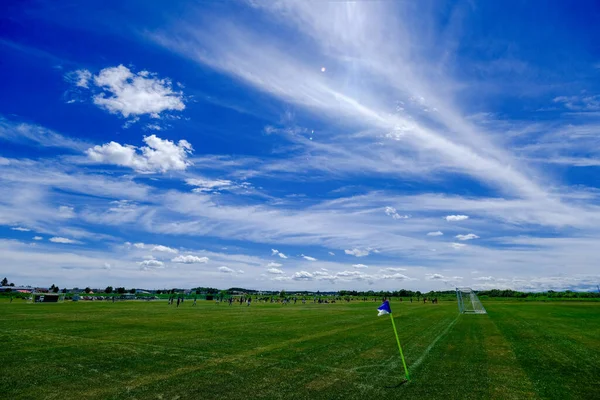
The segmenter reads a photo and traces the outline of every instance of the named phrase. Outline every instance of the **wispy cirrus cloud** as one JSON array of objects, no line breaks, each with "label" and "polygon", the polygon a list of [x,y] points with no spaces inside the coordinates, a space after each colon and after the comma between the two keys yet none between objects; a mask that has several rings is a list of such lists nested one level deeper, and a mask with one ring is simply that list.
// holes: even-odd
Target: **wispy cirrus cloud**
[{"label": "wispy cirrus cloud", "polygon": [[455,236],[458,240],[465,241],[470,240],[477,239],[480,237],[472,233],[468,233],[470,234],[460,234]]},{"label": "wispy cirrus cloud", "polygon": [[75,244],[80,243],[79,241],[67,238],[61,237],[53,237],[49,239],[50,242],[64,244]]}]

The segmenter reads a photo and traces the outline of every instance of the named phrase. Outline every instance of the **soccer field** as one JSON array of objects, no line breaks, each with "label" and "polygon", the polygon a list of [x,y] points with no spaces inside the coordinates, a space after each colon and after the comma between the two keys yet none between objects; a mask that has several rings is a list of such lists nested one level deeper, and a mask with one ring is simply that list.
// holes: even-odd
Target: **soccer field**
[{"label": "soccer field", "polygon": [[8,399],[189,399],[509,399],[600,399],[600,303],[558,302],[538,303],[485,301],[488,315],[458,315],[456,302],[443,302],[438,305],[392,301],[392,307],[412,381],[394,388],[404,377],[389,317],[376,317],[378,303],[296,304],[253,304],[249,307],[201,301],[195,308],[187,301],[178,308],[165,302],[143,302],[31,304],[2,301],[0,305],[0,397]]}]

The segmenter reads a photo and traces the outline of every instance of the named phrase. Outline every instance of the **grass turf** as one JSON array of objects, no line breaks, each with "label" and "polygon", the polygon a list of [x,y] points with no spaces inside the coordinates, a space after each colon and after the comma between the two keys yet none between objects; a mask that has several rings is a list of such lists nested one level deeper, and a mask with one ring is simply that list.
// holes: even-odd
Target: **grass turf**
[{"label": "grass turf", "polygon": [[412,381],[399,387],[388,388],[402,381],[403,373],[389,317],[376,317],[377,302],[297,305],[253,304],[249,307],[200,301],[195,308],[187,301],[178,308],[165,302],[145,302],[34,304],[0,302],[0,392],[3,398],[85,399],[185,399],[189,398],[250,399],[526,399],[596,399],[600,390],[600,303],[559,303],[487,302],[488,315],[458,315],[455,302],[432,304],[391,302]]}]

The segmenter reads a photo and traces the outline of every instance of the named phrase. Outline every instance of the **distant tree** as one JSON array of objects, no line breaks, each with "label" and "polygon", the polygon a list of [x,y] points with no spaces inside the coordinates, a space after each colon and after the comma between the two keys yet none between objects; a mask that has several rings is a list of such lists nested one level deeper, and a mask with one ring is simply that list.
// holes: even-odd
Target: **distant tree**
[{"label": "distant tree", "polygon": [[56,285],[52,284],[49,289],[51,291],[53,291],[55,287],[55,286]]},{"label": "distant tree", "polygon": [[415,296],[416,294],[417,300],[418,302],[419,300],[422,295],[423,294],[419,291],[416,291]]},{"label": "distant tree", "polygon": [[9,283],[6,277],[4,277],[0,283],[0,286],[8,286],[8,282]]},{"label": "distant tree", "polygon": [[91,288],[90,287],[86,287],[84,290],[86,294],[87,293],[89,294],[91,292]]},{"label": "distant tree", "polygon": [[122,294],[126,293],[124,292],[126,291],[124,287],[121,287],[117,288],[117,293]]},{"label": "distant tree", "polygon": [[62,293],[67,293],[67,289],[65,288],[63,288],[62,291]]},{"label": "distant tree", "polygon": [[137,293],[136,292],[136,290],[137,289],[134,288],[130,289],[130,293],[133,294]]},{"label": "distant tree", "polygon": [[10,283],[9,286],[13,287],[16,285],[14,283]]},{"label": "distant tree", "polygon": [[286,293],[285,290],[281,290],[280,293],[280,297],[286,297]]},{"label": "distant tree", "polygon": [[60,289],[59,288],[58,286],[55,286],[52,291],[54,292],[52,293],[58,293]]},{"label": "distant tree", "polygon": [[108,286],[106,287],[104,292],[108,294],[109,294],[113,292],[113,288],[112,286]]}]

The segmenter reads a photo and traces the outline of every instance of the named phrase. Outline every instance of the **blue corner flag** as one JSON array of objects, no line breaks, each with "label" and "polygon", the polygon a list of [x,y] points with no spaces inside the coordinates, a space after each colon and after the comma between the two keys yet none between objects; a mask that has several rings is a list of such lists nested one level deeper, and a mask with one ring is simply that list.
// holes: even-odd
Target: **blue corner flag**
[{"label": "blue corner flag", "polygon": [[389,301],[385,300],[382,305],[378,307],[378,316],[386,315],[389,314],[396,339],[398,347],[402,362],[404,367],[406,380],[409,382],[410,378],[408,370],[400,343],[393,316],[391,315],[392,313]]},{"label": "blue corner flag", "polygon": [[383,303],[378,309],[379,311],[378,316],[380,316],[392,313],[389,301],[385,300]]}]

